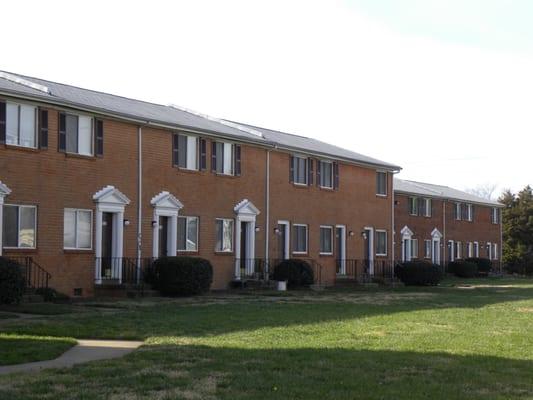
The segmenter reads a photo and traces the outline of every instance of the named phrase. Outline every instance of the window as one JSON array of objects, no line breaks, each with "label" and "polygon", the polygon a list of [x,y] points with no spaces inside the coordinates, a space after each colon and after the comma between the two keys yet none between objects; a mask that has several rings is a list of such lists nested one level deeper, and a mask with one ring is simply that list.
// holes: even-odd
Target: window
[{"label": "window", "polygon": [[431,217],[432,215],[432,200],[429,198],[424,198],[424,211],[425,211],[423,215],[426,217]]},{"label": "window", "polygon": [[454,216],[455,220],[461,220],[462,204],[460,203],[455,203],[454,206]]},{"label": "window", "polygon": [[430,259],[432,256],[432,241],[430,240],[424,240],[424,258]]},{"label": "window", "polygon": [[471,204],[465,204],[464,207],[465,216],[465,220],[470,221],[470,222],[473,221],[473,205]]},{"label": "window", "polygon": [[234,219],[216,219],[216,246],[215,250],[219,252],[233,252],[234,223]]},{"label": "window", "polygon": [[177,159],[176,165],[182,168],[193,170],[198,170],[198,138],[193,136],[188,136],[180,134],[177,135],[178,145],[178,150]]},{"label": "window", "polygon": [[467,245],[467,249],[468,257],[474,257],[474,246],[472,242],[468,242]]},{"label": "window", "polygon": [[308,168],[309,162],[308,158],[296,156],[291,157],[292,167],[292,180],[295,184],[308,185]]},{"label": "window", "polygon": [[37,210],[35,206],[4,205],[3,230],[3,246],[6,248],[36,248],[36,212]]},{"label": "window", "polygon": [[500,216],[500,211],[498,208],[494,207],[491,211],[491,222],[494,224],[499,224]]},{"label": "window", "polygon": [[495,260],[498,260],[498,247],[497,243],[493,243],[493,249],[492,254],[493,258],[491,259]]},{"label": "window", "polygon": [[92,248],[92,210],[64,209],[64,249],[85,249],[87,250]]},{"label": "window", "polygon": [[492,244],[489,242],[486,243],[487,258],[490,260],[492,260]]},{"label": "window", "polygon": [[293,240],[294,246],[293,253],[298,253],[303,254],[307,253],[308,234],[307,229],[307,225],[299,224],[293,224]]},{"label": "window", "polygon": [[321,226],[320,229],[320,254],[332,254],[333,252],[333,242],[332,238],[333,232],[333,228],[330,226]]},{"label": "window", "polygon": [[474,257],[479,257],[479,244],[478,242],[474,242],[473,245],[473,251]]},{"label": "window", "polygon": [[319,185],[324,188],[333,188],[333,163],[328,161],[319,161],[318,164],[320,178]]},{"label": "window", "polygon": [[376,255],[379,256],[386,256],[387,254],[387,232],[384,230],[376,230],[375,232],[376,244]]},{"label": "window", "polygon": [[68,153],[71,153],[90,156],[93,155],[93,120],[90,116],[85,116],[69,114],[60,114],[60,148]]},{"label": "window", "polygon": [[455,259],[455,249],[454,242],[455,241],[452,240],[448,241],[448,261],[454,261]]},{"label": "window", "polygon": [[387,196],[387,173],[385,172],[377,171],[376,177],[377,179],[377,192],[376,190],[377,195]]},{"label": "window", "polygon": [[36,138],[37,126],[36,122],[37,108],[33,106],[8,102],[6,105],[6,143],[8,144],[26,147],[35,148],[37,144]]},{"label": "window", "polygon": [[410,243],[411,245],[411,257],[414,258],[418,258],[418,239],[411,239]]},{"label": "window", "polygon": [[212,142],[212,171],[218,174],[239,176],[241,172],[241,146],[225,142]]},{"label": "window", "polygon": [[416,197],[409,197],[408,200],[408,204],[409,214],[412,215],[418,215],[418,202]]},{"label": "window", "polygon": [[198,217],[178,217],[177,248],[178,251],[198,251]]},{"label": "window", "polygon": [[458,241],[457,240],[454,244],[454,258],[457,259],[461,259],[462,257],[462,243]]}]

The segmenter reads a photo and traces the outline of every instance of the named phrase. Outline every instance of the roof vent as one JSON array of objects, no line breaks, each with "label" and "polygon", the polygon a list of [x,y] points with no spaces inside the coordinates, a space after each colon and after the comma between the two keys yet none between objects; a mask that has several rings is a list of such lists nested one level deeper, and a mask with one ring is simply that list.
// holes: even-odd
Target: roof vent
[{"label": "roof vent", "polygon": [[221,124],[253,135],[262,138],[264,138],[263,134],[258,131],[241,125],[217,118],[191,110],[174,104],[168,104],[169,107],[195,115],[211,121],[213,121]]},{"label": "roof vent", "polygon": [[51,92],[49,88],[43,85],[38,84],[28,80],[15,75],[0,71],[0,78],[2,78],[15,83],[34,89],[43,92],[47,94],[51,94]]}]

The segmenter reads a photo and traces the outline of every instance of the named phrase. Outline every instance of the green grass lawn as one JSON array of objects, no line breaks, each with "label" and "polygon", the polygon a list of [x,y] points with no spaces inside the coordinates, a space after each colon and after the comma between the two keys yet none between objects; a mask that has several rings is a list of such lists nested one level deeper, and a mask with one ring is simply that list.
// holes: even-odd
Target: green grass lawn
[{"label": "green grass lawn", "polygon": [[0,365],[7,365],[53,359],[57,357],[77,343],[73,338],[67,338],[47,337],[30,335],[8,334],[0,333]]},{"label": "green grass lawn", "polygon": [[483,279],[470,281],[448,280],[439,288],[367,289],[256,295],[212,295],[191,299],[132,301],[122,302],[112,311],[95,308],[88,312],[64,314],[32,320],[4,320],[0,325],[0,332],[54,337],[143,339],[147,344],[125,358],[77,366],[72,369],[43,371],[39,374],[0,376],[0,398],[13,399],[45,398],[52,399],[384,399],[533,399],[533,280],[511,279]]}]

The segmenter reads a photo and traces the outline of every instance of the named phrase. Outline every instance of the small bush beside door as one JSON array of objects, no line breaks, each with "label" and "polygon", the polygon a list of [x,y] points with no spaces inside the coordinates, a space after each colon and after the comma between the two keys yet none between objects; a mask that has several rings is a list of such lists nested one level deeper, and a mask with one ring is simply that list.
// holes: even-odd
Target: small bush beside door
[{"label": "small bush beside door", "polygon": [[199,294],[206,292],[210,289],[213,277],[213,269],[211,263],[206,259],[195,257],[165,257],[157,259],[154,263],[147,277],[152,286],[163,295],[168,296],[187,296]]},{"label": "small bush beside door", "polygon": [[276,265],[273,272],[272,279],[276,281],[287,281],[288,288],[308,287],[314,283],[314,275],[313,270],[307,261],[298,259],[288,259],[290,260],[285,260]]},{"label": "small bush beside door", "polygon": [[444,278],[444,274],[440,266],[428,262],[420,261],[412,261],[410,262],[406,262],[396,266],[396,275],[406,286],[432,286],[436,285]]},{"label": "small bush beside door", "polygon": [[19,303],[22,298],[25,288],[25,280],[22,266],[16,262],[4,257],[0,257],[0,304],[4,304]]}]

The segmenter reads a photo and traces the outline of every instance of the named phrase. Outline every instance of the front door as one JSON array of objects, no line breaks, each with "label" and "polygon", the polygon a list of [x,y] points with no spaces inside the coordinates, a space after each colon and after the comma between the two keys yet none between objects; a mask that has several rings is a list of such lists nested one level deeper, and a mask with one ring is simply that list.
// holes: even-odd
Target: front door
[{"label": "front door", "polygon": [[112,272],[113,260],[113,213],[105,212],[102,215],[102,255],[101,253],[102,260],[101,264],[102,266],[101,270],[103,278],[112,278],[113,276]]},{"label": "front door", "polygon": [[168,252],[168,225],[169,217],[161,216],[159,218],[159,256],[162,257],[166,257],[169,255]]},{"label": "front door", "polygon": [[432,257],[432,262],[435,264],[439,264],[440,266],[440,241],[438,240],[433,240]]},{"label": "front door", "polygon": [[374,270],[374,266],[373,243],[373,230],[371,229],[365,228],[364,232],[365,232],[364,239],[365,237],[364,244],[364,253],[366,272],[373,276]]},{"label": "front door", "polygon": [[287,252],[286,251],[286,236],[287,234],[286,229],[286,225],[284,224],[278,224],[279,235],[278,236],[278,250],[279,248],[278,258],[283,261],[286,257]]}]

